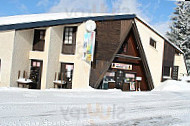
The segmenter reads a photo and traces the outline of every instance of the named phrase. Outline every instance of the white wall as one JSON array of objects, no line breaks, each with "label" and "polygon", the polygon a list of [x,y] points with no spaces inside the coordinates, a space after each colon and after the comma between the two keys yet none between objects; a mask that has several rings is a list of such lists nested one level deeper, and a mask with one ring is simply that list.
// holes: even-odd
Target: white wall
[{"label": "white wall", "polygon": [[51,27],[50,30],[50,35],[49,42],[47,39],[46,44],[49,43],[49,46],[47,48],[47,53],[46,53],[48,57],[47,58],[44,63],[48,63],[46,65],[47,72],[46,76],[43,77],[46,77],[46,83],[45,81],[46,87],[47,88],[53,88],[54,85],[53,84],[54,79],[55,75],[55,72],[59,72],[60,70],[59,68],[60,64],[59,60],[59,56],[61,52],[63,40],[62,38],[63,34],[63,27],[55,26],[57,27]]},{"label": "white wall", "polygon": [[36,51],[32,51],[33,42],[34,34],[34,29],[26,30],[10,31],[4,32],[0,32],[0,57],[2,61],[2,66],[1,79],[0,86],[8,86],[17,87],[16,81],[18,78],[18,71],[21,71],[21,76],[23,75],[23,71],[26,71],[29,76],[30,70],[31,60],[43,60],[43,65],[41,83],[41,89],[53,88],[53,83],[55,72],[60,72],[60,63],[74,63],[74,67],[72,84],[72,88],[76,89],[77,88],[88,88],[89,84],[90,73],[91,65],[83,60],[82,61],[83,51],[84,35],[86,31],[85,27],[85,23],[81,24],[76,24],[78,27],[76,38],[76,50],[75,55],[65,55],[61,54],[63,39],[63,34],[64,26],[58,26],[45,28],[46,30],[45,43],[45,47],[43,52]]},{"label": "white wall", "polygon": [[175,54],[174,66],[179,66],[178,76],[179,80],[183,75],[187,75],[187,71],[185,62],[183,54]]},{"label": "white wall", "polygon": [[0,87],[9,87],[11,82],[10,83],[11,73],[12,64],[13,50],[15,34],[15,31],[14,30],[12,31],[6,31],[0,32],[0,51],[1,67],[1,74]]},{"label": "white wall", "polygon": [[66,55],[60,54],[59,62],[70,63],[74,63],[74,69],[73,73],[72,88],[75,89],[83,88],[87,88],[89,87],[89,83],[90,75],[91,64],[88,63],[83,60],[82,61],[83,51],[84,35],[86,31],[85,24],[86,23],[83,23],[78,25],[76,40],[76,48],[75,55]]},{"label": "white wall", "polygon": [[[146,26],[136,19],[135,20],[136,24],[139,32],[141,41],[144,49],[147,60],[149,66],[153,81],[155,87],[161,82],[162,70],[163,61],[164,43],[164,39],[163,39],[150,29]],[[154,39],[156,42],[156,49],[150,45],[150,38]]]},{"label": "white wall", "polygon": [[18,30],[20,31],[16,31],[15,38],[13,53],[12,65],[11,76],[11,86],[13,87],[17,87],[17,85],[16,81],[18,78],[18,71],[21,71],[21,77],[23,77],[23,72],[26,71],[28,76],[29,76],[30,70],[30,63],[31,65],[29,58],[29,53],[32,49],[34,33],[34,30]]}]

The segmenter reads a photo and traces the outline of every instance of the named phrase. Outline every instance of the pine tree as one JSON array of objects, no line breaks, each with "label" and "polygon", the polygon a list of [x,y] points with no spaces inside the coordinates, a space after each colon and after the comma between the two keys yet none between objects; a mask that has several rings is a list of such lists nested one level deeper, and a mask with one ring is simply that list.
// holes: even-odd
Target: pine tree
[{"label": "pine tree", "polygon": [[190,2],[186,1],[177,2],[177,7],[175,8],[175,12],[174,12],[172,17],[171,18],[172,23],[170,27],[170,32],[167,32],[167,36],[170,41],[173,42],[183,50],[185,54],[185,56],[187,67],[188,72],[190,75]]}]

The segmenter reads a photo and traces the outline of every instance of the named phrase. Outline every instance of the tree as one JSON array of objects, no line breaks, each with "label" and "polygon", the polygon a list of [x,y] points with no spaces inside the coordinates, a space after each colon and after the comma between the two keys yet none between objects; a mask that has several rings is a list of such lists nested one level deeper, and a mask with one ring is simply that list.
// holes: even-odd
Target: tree
[{"label": "tree", "polygon": [[175,44],[183,50],[185,55],[185,58],[187,66],[188,73],[190,74],[190,2],[188,1],[180,1],[182,2],[177,2],[177,7],[176,7],[172,17],[171,18],[172,24],[170,26],[170,31],[166,34],[169,40]]}]

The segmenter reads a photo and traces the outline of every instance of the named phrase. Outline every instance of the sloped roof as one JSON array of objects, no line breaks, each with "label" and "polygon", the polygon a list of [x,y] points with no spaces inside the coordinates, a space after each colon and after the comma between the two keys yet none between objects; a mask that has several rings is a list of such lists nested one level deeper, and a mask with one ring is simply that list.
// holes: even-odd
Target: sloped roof
[{"label": "sloped roof", "polygon": [[4,17],[0,17],[0,31],[11,30],[29,29],[30,28],[45,27],[59,25],[69,24],[80,23],[89,20],[89,19],[97,21],[110,20],[117,20],[132,19],[136,18],[144,23],[148,27],[153,31],[159,35],[166,41],[169,43],[179,51],[182,53],[184,52],[178,47],[170,41],[167,38],[152,27],[145,21],[141,18],[135,15],[136,14],[117,13],[111,14],[113,13],[86,13],[76,12],[72,13],[68,12],[69,13],[48,13],[38,14],[24,15],[20,15]]},{"label": "sloped roof", "polygon": [[0,31],[17,29],[15,30],[31,28],[44,27],[59,25],[69,24],[80,23],[89,20],[89,19],[97,21],[110,20],[132,19],[136,17],[136,15],[134,14],[120,14],[102,13],[80,13],[74,12],[76,13],[51,13],[39,14],[25,15],[21,15],[5,17],[0,17]]},{"label": "sloped roof", "polygon": [[3,25],[9,25],[14,24],[27,23],[43,21],[49,21],[63,19],[68,19],[79,18],[86,17],[103,16],[113,15],[115,14],[103,13],[81,13],[77,12],[75,13],[48,13],[38,14],[24,15],[20,15],[4,17],[0,17],[0,26]]},{"label": "sloped roof", "polygon": [[138,16],[139,17],[135,17],[142,22],[153,31],[159,35],[161,37],[175,48],[180,52],[184,54],[184,52],[176,45],[167,38],[161,33],[154,28],[148,23],[140,17]]}]

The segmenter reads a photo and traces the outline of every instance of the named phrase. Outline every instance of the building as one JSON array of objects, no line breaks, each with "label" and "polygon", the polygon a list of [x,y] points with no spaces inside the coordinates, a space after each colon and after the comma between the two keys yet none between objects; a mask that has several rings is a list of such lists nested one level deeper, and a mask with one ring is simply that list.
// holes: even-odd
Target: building
[{"label": "building", "polygon": [[[0,86],[3,87],[8,86],[13,87],[17,87],[18,76],[23,76],[25,78],[33,78],[36,82],[32,88],[39,89],[54,88],[54,81],[62,79],[66,81],[68,85],[64,87],[76,89],[81,88],[88,88],[89,85],[94,88],[120,88],[123,90],[134,90],[138,88],[144,91],[151,90],[161,82],[167,79],[173,79],[177,80],[182,76],[187,73],[183,52],[176,46],[155,30],[144,21],[135,15],[131,14],[96,14],[74,13],[67,14],[63,13],[57,13],[53,14],[47,14],[27,15],[7,17],[0,18],[0,69]],[[86,30],[86,20],[92,20],[96,22],[96,28],[95,47],[93,58],[93,62],[87,62],[83,59],[84,51],[84,45]],[[137,79],[141,83],[134,83]]]}]

